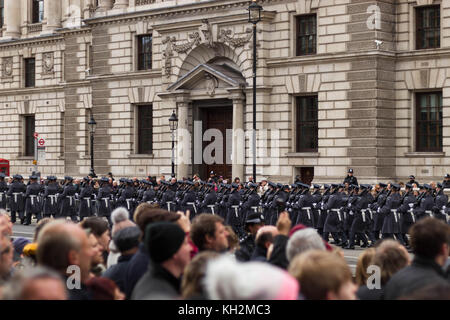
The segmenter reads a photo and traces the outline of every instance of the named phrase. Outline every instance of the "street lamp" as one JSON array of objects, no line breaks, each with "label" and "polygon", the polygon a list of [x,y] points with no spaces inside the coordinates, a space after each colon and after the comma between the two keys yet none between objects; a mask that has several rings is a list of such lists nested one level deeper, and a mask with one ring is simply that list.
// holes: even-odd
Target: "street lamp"
[{"label": "street lamp", "polygon": [[249,14],[249,22],[253,24],[253,140],[252,144],[253,148],[253,178],[256,183],[256,69],[257,65],[256,63],[257,59],[256,54],[256,48],[257,44],[256,39],[256,26],[259,21],[261,21],[261,13],[263,9],[262,6],[258,5],[255,0],[253,0],[248,8]]},{"label": "street lamp", "polygon": [[174,137],[174,133],[177,128],[178,120],[176,113],[175,115],[175,110],[173,110],[173,112],[169,119],[170,131],[171,129],[172,135],[172,178],[175,177],[175,163],[174,152],[175,146],[174,148],[175,142]]},{"label": "street lamp", "polygon": [[93,117],[92,113],[91,116],[91,117],[88,123],[90,135],[90,140],[91,166],[91,170],[90,175],[93,177],[91,178],[95,178],[97,177],[94,170],[94,135],[96,128],[96,124],[97,124]]}]

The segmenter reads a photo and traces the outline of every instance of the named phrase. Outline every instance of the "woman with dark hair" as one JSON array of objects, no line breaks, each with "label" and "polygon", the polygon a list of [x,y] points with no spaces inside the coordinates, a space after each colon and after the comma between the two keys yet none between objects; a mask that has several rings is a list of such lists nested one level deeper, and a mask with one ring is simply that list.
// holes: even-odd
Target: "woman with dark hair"
[{"label": "woman with dark hair", "polygon": [[110,233],[109,224],[105,219],[98,217],[88,217],[81,222],[80,225],[83,229],[89,229],[90,231],[97,239],[102,248],[102,254],[105,262],[107,259],[109,252]]}]

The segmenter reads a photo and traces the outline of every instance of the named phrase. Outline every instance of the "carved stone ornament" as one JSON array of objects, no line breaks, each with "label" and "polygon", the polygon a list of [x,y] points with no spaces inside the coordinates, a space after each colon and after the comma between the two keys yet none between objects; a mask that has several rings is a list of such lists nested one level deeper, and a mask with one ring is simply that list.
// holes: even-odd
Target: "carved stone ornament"
[{"label": "carved stone ornament", "polygon": [[53,73],[54,69],[54,57],[53,52],[48,52],[50,53],[44,53],[43,56],[43,64],[42,62],[43,68],[43,73],[46,74]]},{"label": "carved stone ornament", "polygon": [[9,58],[3,58],[3,67],[2,69],[3,77],[11,77],[13,72],[13,58],[11,57],[7,57]]},{"label": "carved stone ornament", "polygon": [[213,76],[207,73],[206,72],[205,78],[206,88],[206,92],[209,96],[213,97],[215,94],[215,90],[218,86],[218,79]]},{"label": "carved stone ornament", "polygon": [[[174,51],[178,53],[185,53],[194,47],[203,44],[210,48],[214,48],[215,44],[213,40],[213,34],[211,30],[211,27],[207,19],[203,19],[202,24],[198,29],[198,30],[188,35],[189,41],[180,45],[176,44],[177,39],[173,36],[168,36],[161,42],[166,45],[163,55],[165,60],[164,67],[166,77],[169,78],[171,74],[172,62],[172,58],[174,55]],[[231,47],[235,48],[244,46],[248,42],[249,42],[253,35],[251,28],[246,28],[246,36],[242,37],[236,37],[232,30],[221,30],[218,41],[224,43],[228,43]]]},{"label": "carved stone ornament", "polygon": [[244,46],[247,42],[249,42],[253,35],[252,30],[251,28],[247,28],[246,31],[247,35],[244,37],[235,37],[235,34],[233,34],[232,30],[226,30],[222,29],[220,32],[219,37],[219,41],[226,43],[227,43],[234,48],[240,47]]}]

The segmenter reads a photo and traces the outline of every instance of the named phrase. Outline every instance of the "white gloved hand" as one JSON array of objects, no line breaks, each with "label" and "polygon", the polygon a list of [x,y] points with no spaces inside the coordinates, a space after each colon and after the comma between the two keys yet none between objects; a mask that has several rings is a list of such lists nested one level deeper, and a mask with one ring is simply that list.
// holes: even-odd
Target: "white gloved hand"
[{"label": "white gloved hand", "polygon": [[350,202],[348,205],[349,209],[351,206]]},{"label": "white gloved hand", "polygon": [[380,213],[381,209],[382,208],[378,208],[377,211],[377,213]]},{"label": "white gloved hand", "polygon": [[414,203],[410,203],[408,204],[410,208],[413,208],[414,207]]}]

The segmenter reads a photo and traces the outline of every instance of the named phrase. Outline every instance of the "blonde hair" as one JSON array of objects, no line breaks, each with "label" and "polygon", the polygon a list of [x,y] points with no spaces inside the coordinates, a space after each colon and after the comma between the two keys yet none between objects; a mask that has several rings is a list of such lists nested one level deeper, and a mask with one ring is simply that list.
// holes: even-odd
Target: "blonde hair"
[{"label": "blonde hair", "polygon": [[369,276],[367,273],[367,269],[372,263],[373,258],[375,254],[375,249],[373,248],[369,248],[363,252],[359,255],[356,268],[355,275],[356,285],[361,286],[365,285]]}]

